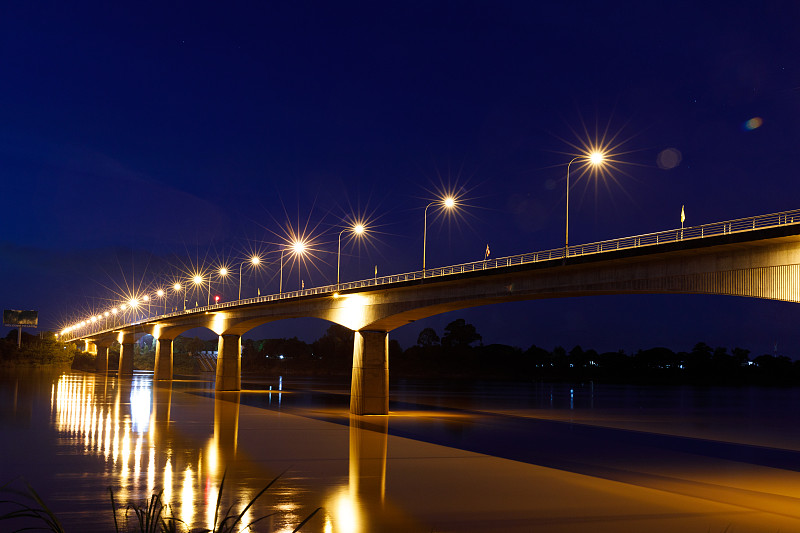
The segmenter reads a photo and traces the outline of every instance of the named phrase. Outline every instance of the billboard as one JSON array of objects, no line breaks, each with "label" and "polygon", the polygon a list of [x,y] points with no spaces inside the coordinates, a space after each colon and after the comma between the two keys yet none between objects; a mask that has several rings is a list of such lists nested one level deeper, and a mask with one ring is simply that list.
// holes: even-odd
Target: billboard
[{"label": "billboard", "polygon": [[31,327],[36,328],[38,325],[38,311],[34,310],[4,310],[3,315],[4,326],[9,327]]}]

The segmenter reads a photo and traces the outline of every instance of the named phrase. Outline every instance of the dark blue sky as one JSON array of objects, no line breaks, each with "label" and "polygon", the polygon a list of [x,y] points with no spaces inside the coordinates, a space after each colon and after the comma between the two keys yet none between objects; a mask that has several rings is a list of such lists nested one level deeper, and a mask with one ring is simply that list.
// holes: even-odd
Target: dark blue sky
[{"label": "dark blue sky", "polygon": [[[796,162],[800,147],[800,5],[795,2],[473,2],[293,3],[283,4],[195,2],[176,5],[54,2],[5,5],[0,20],[0,173],[3,186],[2,307],[40,310],[41,325],[54,329],[68,319],[108,305],[120,288],[159,283],[188,265],[241,257],[251,248],[269,252],[272,264],[245,282],[246,290],[277,291],[276,250],[287,222],[314,230],[318,259],[299,275],[307,286],[335,281],[337,227],[354,212],[371,216],[374,231],[368,245],[343,247],[342,279],[356,279],[415,270],[421,267],[423,209],[439,190],[455,187],[465,201],[458,219],[430,218],[428,266],[480,260],[488,242],[495,257],[563,246],[565,167],[578,145],[603,133],[620,154],[610,176],[600,182],[574,178],[570,202],[570,242],[581,243],[678,227],[681,204],[691,225],[800,208]],[[659,345],[688,350],[697,341],[732,347],[800,356],[800,311],[795,304],[703,296],[619,296],[508,304],[444,315],[392,332],[405,348],[428,324],[438,330],[458,316],[473,321],[486,342],[628,350]],[[317,337],[325,323],[274,324],[257,335]],[[682,156],[677,166],[659,164],[659,155],[669,148]],[[296,289],[296,269],[283,282]],[[760,128],[744,126],[759,117]]]}]

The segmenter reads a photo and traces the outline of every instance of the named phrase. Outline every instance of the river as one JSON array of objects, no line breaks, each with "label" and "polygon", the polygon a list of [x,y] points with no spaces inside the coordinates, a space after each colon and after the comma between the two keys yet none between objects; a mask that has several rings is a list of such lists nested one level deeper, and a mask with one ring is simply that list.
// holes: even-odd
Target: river
[{"label": "river", "polygon": [[[0,370],[0,483],[22,491],[30,483],[70,532],[115,531],[109,487],[118,505],[117,520],[124,523],[127,503],[140,504],[160,490],[169,514],[196,528],[212,528],[221,493],[221,513],[237,514],[273,480],[277,480],[244,513],[241,524],[255,522],[252,531],[289,532],[313,514],[301,530],[307,532],[620,532],[800,532],[800,388],[647,387],[592,384],[465,382],[402,380],[392,382],[389,416],[349,416],[348,381],[293,378],[243,378],[243,392],[214,394],[212,375],[176,380],[170,386],[154,385],[150,373],[138,373],[126,379],[78,371]],[[18,522],[0,522],[0,531],[14,530]]]}]

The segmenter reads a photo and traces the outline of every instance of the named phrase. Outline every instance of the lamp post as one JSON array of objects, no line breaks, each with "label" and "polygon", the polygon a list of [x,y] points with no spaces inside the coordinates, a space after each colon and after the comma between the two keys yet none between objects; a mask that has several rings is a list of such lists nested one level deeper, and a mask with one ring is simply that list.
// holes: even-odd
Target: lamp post
[{"label": "lamp post", "polygon": [[423,243],[423,253],[422,276],[424,279],[426,268],[426,252],[427,230],[427,212],[428,208],[435,204],[439,203],[447,209],[453,209],[456,205],[456,199],[452,196],[446,196],[448,197],[429,203],[424,210],[424,220]]},{"label": "lamp post", "polygon": [[351,228],[346,228],[339,232],[338,239],[337,264],[337,279],[336,283],[337,291],[339,290],[340,278],[340,268],[341,246],[341,237],[344,232],[349,231],[354,235],[359,236],[364,234],[366,230],[365,226],[360,223],[355,223]]},{"label": "lamp post", "polygon": [[569,215],[569,201],[570,179],[570,165],[577,160],[583,160],[594,166],[599,166],[603,164],[605,159],[605,154],[599,151],[595,151],[587,155],[576,156],[567,164],[566,191],[566,217],[565,240],[565,259],[568,255]]},{"label": "lamp post", "polygon": [[[304,254],[306,250],[306,243],[301,240],[294,240],[291,245],[291,251],[295,256]],[[281,250],[280,265],[280,271],[279,278],[280,276],[279,287],[279,294],[282,294],[282,284],[283,278],[282,274],[283,268],[283,261],[284,251],[286,250],[286,246],[283,246]]]},{"label": "lamp post", "polygon": [[130,309],[131,313],[130,321],[131,320],[132,321],[136,320],[137,313],[138,307],[140,302],[135,298],[131,298],[129,301],[128,305]]},{"label": "lamp post", "polygon": [[[182,285],[178,282],[176,282],[173,286],[173,288],[176,293],[176,312],[179,308],[178,304],[178,300],[177,299],[180,294],[182,289]],[[183,309],[185,312],[186,308],[186,300],[184,296],[183,301]]]},{"label": "lamp post", "polygon": [[[218,271],[218,273],[219,277],[223,279],[223,290],[224,288],[224,279],[227,275],[229,270],[225,267],[221,267]],[[211,283],[211,276],[209,276],[208,298],[207,305],[210,305]]]},{"label": "lamp post", "polygon": [[166,314],[166,307],[167,303],[166,300],[165,291],[164,290],[159,288],[156,292],[156,296],[159,298],[163,298],[164,304],[164,314]]},{"label": "lamp post", "polygon": [[[242,275],[242,266],[246,263],[242,262],[244,263],[240,263],[239,270],[239,281],[238,300],[241,300]],[[260,256],[252,256],[249,261],[253,266],[255,268],[260,264],[261,260]]]},{"label": "lamp post", "polygon": [[199,286],[204,282],[202,275],[197,274],[193,276],[192,281],[195,287],[195,291],[196,297],[195,307],[199,307],[198,306]]}]

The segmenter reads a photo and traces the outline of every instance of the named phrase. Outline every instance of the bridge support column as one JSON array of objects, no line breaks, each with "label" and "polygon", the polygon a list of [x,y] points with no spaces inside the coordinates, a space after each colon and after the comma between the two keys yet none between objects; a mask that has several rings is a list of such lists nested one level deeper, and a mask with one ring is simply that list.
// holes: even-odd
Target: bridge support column
[{"label": "bridge support column", "polygon": [[360,415],[383,415],[388,414],[389,399],[388,364],[388,331],[355,331],[351,389],[350,413]]},{"label": "bridge support column", "polygon": [[220,391],[239,391],[241,388],[241,336],[233,334],[219,336],[216,376],[215,390]]},{"label": "bridge support column", "polygon": [[97,352],[96,363],[95,368],[97,373],[106,373],[108,370],[108,363],[109,347],[107,346],[97,345]]},{"label": "bridge support column", "polygon": [[135,339],[132,334],[120,334],[120,355],[118,376],[128,375],[129,376],[133,374],[134,364],[134,355]]},{"label": "bridge support column", "polygon": [[173,378],[173,339],[160,338],[156,340],[156,347],[154,371],[154,380],[161,381],[171,381]]}]

